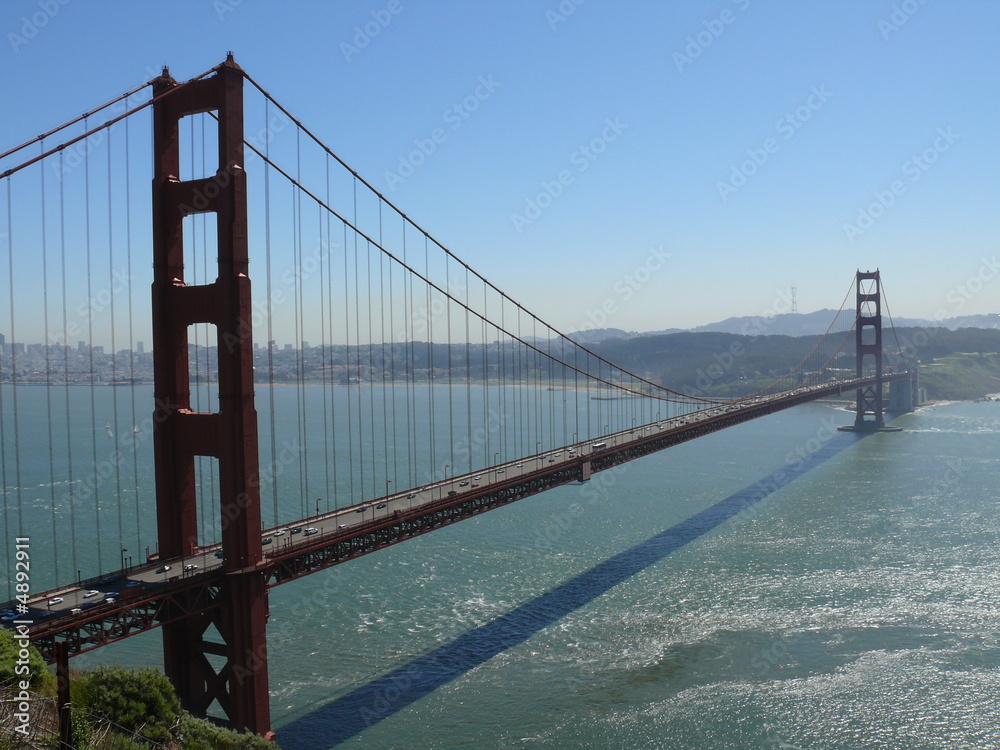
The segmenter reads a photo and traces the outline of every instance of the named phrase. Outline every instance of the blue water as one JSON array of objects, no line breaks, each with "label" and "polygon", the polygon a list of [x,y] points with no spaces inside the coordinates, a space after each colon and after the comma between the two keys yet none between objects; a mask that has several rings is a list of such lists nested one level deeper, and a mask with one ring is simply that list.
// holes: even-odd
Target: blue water
[{"label": "blue water", "polygon": [[[1000,745],[995,695],[1000,687],[1000,564],[994,490],[1000,462],[1000,403],[954,403],[927,408],[895,420],[905,431],[859,438],[832,430],[851,415],[832,406],[810,405],[748,423],[597,475],[589,484],[561,488],[281,587],[270,596],[269,647],[273,719],[283,747],[433,748],[530,747],[571,748],[986,748]],[[155,665],[159,637],[153,632],[77,658],[77,667],[111,660]]]}]

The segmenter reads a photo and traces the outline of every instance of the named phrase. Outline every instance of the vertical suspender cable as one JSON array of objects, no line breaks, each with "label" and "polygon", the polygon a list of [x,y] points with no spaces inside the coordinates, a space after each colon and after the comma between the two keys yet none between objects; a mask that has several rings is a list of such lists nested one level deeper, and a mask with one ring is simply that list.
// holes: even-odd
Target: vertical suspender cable
[{"label": "vertical suspender cable", "polygon": [[[501,461],[506,463],[508,455],[508,449],[506,437],[505,422],[507,414],[506,346],[505,339],[506,335],[498,331],[498,353],[500,368],[500,382],[501,390],[498,408],[499,413],[495,420],[499,434],[501,450]],[[506,330],[505,301],[501,295],[500,306],[501,330]]]},{"label": "vertical suspender cable", "polygon": [[[8,478],[6,448],[6,438],[3,376],[5,353],[0,347],[0,499],[2,499],[4,524],[4,537],[7,541],[11,538],[9,513],[10,509],[10,503],[8,499]],[[11,213],[9,209],[11,182],[9,177],[6,181],[8,210],[7,211],[7,247],[8,253],[12,252],[11,246],[10,217]],[[5,554],[6,570],[14,570],[11,558],[12,547],[8,542],[5,546]],[[6,576],[7,584],[7,599],[13,599],[13,576]],[[11,336],[13,345],[13,333]]]},{"label": "vertical suspender cable", "polygon": [[[360,307],[359,256],[359,241],[358,232],[354,231],[354,278],[355,338],[356,376],[357,382],[356,395],[357,399],[358,451],[359,455],[358,464],[360,495],[359,499],[365,499],[365,478],[364,435],[362,411],[361,342]],[[354,180],[354,224],[357,225],[357,181]]]},{"label": "vertical suspender cable", "polygon": [[[487,320],[488,316],[488,309],[487,296],[488,290],[484,285],[483,294],[483,321],[481,327],[482,339],[484,396],[483,413],[483,425],[487,424],[490,405],[490,383],[488,354],[489,346],[489,336]],[[491,437],[488,430],[484,429],[485,438],[484,445],[484,466],[492,466]]]},{"label": "vertical suspender cable", "polygon": [[69,365],[69,338],[67,286],[65,199],[65,177],[66,173],[65,150],[60,155],[60,249],[63,338],[67,345],[63,350],[64,362],[65,414],[67,444],[67,473],[69,496],[69,508],[71,533],[72,570],[79,570],[78,566],[76,536],[76,503],[72,445],[72,429]]},{"label": "vertical suspender cable", "polygon": [[[406,397],[407,431],[407,481],[408,487],[416,486],[415,469],[415,443],[412,396],[413,382],[413,353],[412,330],[413,313],[412,276],[404,273],[402,277],[404,301],[403,310],[404,366]],[[402,255],[404,264],[408,263],[407,256],[407,225],[404,219],[402,226]]]},{"label": "vertical suspender cable", "polygon": [[[450,465],[453,473],[457,473],[457,467],[455,461],[455,449],[454,440],[455,436],[453,406],[453,377],[452,354],[452,339],[451,300],[446,298],[444,302],[447,319],[447,335],[448,339],[447,350],[448,394],[448,407],[449,425]],[[451,281],[450,272],[450,260],[446,255],[445,262],[445,280],[446,288],[450,288]]]},{"label": "vertical suspender cable", "polygon": [[473,457],[472,453],[473,441],[472,390],[471,349],[469,301],[469,269],[466,265],[465,270],[465,360],[467,413],[466,418],[467,423],[468,457],[468,465],[466,470],[471,473],[473,469]]},{"label": "vertical suspender cable", "polygon": [[[50,507],[52,527],[54,579],[57,584],[60,580],[59,565],[61,548],[59,542],[56,508],[56,488],[53,427],[52,400],[51,336],[49,322],[49,286],[48,257],[49,251],[47,225],[45,163],[39,162],[41,178],[40,182],[42,250],[43,310],[45,339],[43,343],[45,359],[45,379],[49,480]],[[39,144],[44,154],[44,139]]]},{"label": "vertical suspender cable", "polygon": [[18,340],[16,332],[15,303],[15,291],[16,286],[13,259],[13,242],[14,230],[12,218],[12,198],[11,193],[12,183],[8,181],[7,206],[8,240],[8,273],[11,341],[11,358],[14,442],[15,488],[17,499],[17,522],[18,536],[25,536],[22,506],[22,489],[20,455],[19,417],[20,416],[18,386],[17,353]]},{"label": "vertical suspender cable", "polygon": [[[293,346],[295,362],[295,385],[297,437],[300,447],[298,451],[300,518],[308,516],[308,495],[305,456],[305,399],[302,343],[304,338],[302,327],[303,322],[300,314],[302,301],[302,254],[301,197],[296,187],[292,184],[291,189],[292,232]],[[301,181],[300,131],[296,130],[296,161],[297,179]]]},{"label": "vertical suspender cable", "polygon": [[[294,269],[298,292],[297,309],[298,329],[300,333],[299,341],[296,342],[296,350],[299,354],[298,358],[299,368],[299,389],[301,396],[302,444],[301,454],[302,458],[303,485],[302,489],[303,517],[309,515],[310,502],[309,467],[308,392],[305,382],[305,321],[304,258],[302,212],[302,196],[297,194],[296,209],[296,223],[298,238],[298,263]],[[297,175],[301,182],[301,130],[296,128],[296,161]]]},{"label": "vertical suspender cable", "polygon": [[[354,278],[355,292],[354,296],[355,304],[355,347],[357,384],[356,393],[357,401],[358,447],[359,457],[358,464],[360,499],[365,499],[365,442],[364,437],[362,385],[361,365],[361,356],[360,289],[359,238],[357,232],[354,232]],[[357,222],[357,207],[356,184],[355,180],[355,225]]]},{"label": "vertical suspender cable", "polygon": [[354,472],[354,438],[353,397],[351,391],[351,359],[350,336],[351,330],[349,312],[350,299],[349,290],[349,267],[347,246],[348,242],[347,225],[346,221],[343,225],[344,264],[343,280],[344,284],[344,298],[345,352],[346,394],[348,417],[348,464],[351,499],[352,503],[358,500],[355,493]]},{"label": "vertical suspender cable", "polygon": [[[333,289],[333,250],[335,244],[332,238],[332,216],[327,212],[326,234],[328,243],[327,252],[327,299],[328,327],[330,338],[330,355],[329,359],[330,375],[330,400],[331,444],[333,460],[332,471],[334,494],[334,509],[339,508],[340,489],[338,475],[339,453],[337,447],[336,388],[336,380],[333,367],[335,347],[333,316],[333,306],[334,302]],[[327,159],[327,170],[330,163]]]},{"label": "vertical suspender cable", "polygon": [[397,400],[396,367],[396,360],[397,344],[395,334],[395,299],[393,277],[393,268],[390,264],[389,271],[389,292],[390,308],[389,323],[390,387],[392,411],[391,426],[393,453],[392,467],[394,487],[396,491],[403,489],[400,485],[398,475],[400,461],[398,457],[399,447],[396,406]]},{"label": "vertical suspender cable", "polygon": [[[110,329],[112,376],[112,396],[114,432],[116,442],[120,432],[118,402],[118,384],[116,324],[115,318],[116,308],[115,303],[116,289],[114,269],[114,236],[112,181],[112,129],[109,127],[107,144],[108,162],[108,249],[109,265]],[[120,549],[125,549],[122,499],[121,466],[120,460],[114,460],[116,496],[115,501],[118,525],[118,543]],[[116,444],[115,456],[118,453]]]},{"label": "vertical suspender cable", "polygon": [[[98,463],[97,454],[96,382],[94,357],[92,275],[92,241],[90,199],[90,183],[89,148],[84,154],[85,182],[85,231],[86,243],[88,323],[89,367],[92,458],[95,469]],[[93,491],[94,496],[95,530],[98,565],[98,570],[103,570],[100,501],[100,481],[95,475]]]},{"label": "vertical suspender cable", "polygon": [[[390,468],[388,432],[388,421],[385,344],[385,310],[386,304],[385,291],[384,264],[385,254],[380,252],[379,257],[380,339],[380,363],[382,386],[382,418],[384,477],[387,494],[388,490]],[[379,201],[379,245],[383,247],[382,205]],[[384,488],[378,487],[379,493]],[[391,306],[391,296],[388,302]]]},{"label": "vertical suspender cable", "polygon": [[[433,337],[432,289],[429,283],[426,287],[426,310],[425,315],[427,322],[428,375],[429,408],[430,460],[431,471],[435,473],[437,468],[436,451],[435,416],[434,344]],[[424,243],[425,277],[430,279],[429,266],[429,248],[427,235],[424,234]]]},{"label": "vertical suspender cable", "polygon": [[135,346],[134,323],[132,257],[131,206],[130,118],[125,118],[125,196],[127,263],[127,273],[129,344],[129,365],[130,379],[131,419],[133,426],[133,441],[131,445],[136,534],[134,545],[135,550],[141,549],[141,515],[139,486],[138,457],[139,442],[141,434],[137,432],[139,423],[136,405]]},{"label": "vertical suspender cable", "polygon": [[[328,232],[324,240],[323,212],[321,207],[317,207],[319,247],[320,251],[319,271],[320,275],[319,282],[320,293],[319,312],[321,341],[320,342],[320,366],[322,401],[323,427],[323,436],[325,492],[325,508],[329,510],[331,491],[331,475],[329,417],[329,408],[327,388],[327,333],[326,328],[327,300],[324,283],[324,269],[328,270],[329,242]],[[326,159],[327,195],[327,200],[329,203],[329,165]],[[329,215],[327,215],[327,231],[329,227]]]},{"label": "vertical suspender cable", "polygon": [[[270,170],[269,146],[271,139],[265,139],[264,189],[265,255],[267,295],[267,346],[270,448],[271,454],[270,477],[272,500],[273,524],[279,525],[278,481],[276,440],[274,357],[274,307],[272,261],[272,241],[270,186]],[[269,122],[269,101],[265,100],[265,133]]]},{"label": "vertical suspender cable", "polygon": [[373,330],[372,294],[372,276],[371,261],[372,251],[371,244],[366,240],[366,273],[367,295],[368,347],[368,358],[369,428],[371,436],[372,488],[371,498],[380,496],[383,488],[378,485],[377,476],[377,444],[375,426],[375,376]]}]

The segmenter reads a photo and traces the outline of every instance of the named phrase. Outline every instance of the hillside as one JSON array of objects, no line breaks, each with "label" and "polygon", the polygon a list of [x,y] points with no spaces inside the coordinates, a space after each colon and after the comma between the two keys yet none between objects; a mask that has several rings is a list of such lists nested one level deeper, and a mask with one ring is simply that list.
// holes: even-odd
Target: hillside
[{"label": "hillside", "polygon": [[[721,332],[683,333],[609,340],[593,346],[597,352],[625,368],[675,389],[695,395],[738,395],[748,393],[786,374],[806,357],[819,340],[819,336],[744,336]],[[903,328],[885,335],[886,361],[903,367],[915,361],[920,364],[922,385],[928,385],[928,397],[936,399],[972,399],[1000,391],[1000,330]],[[848,343],[846,350],[830,366],[851,372],[855,367],[852,344]],[[904,359],[889,355],[898,345],[904,352]]]},{"label": "hillside", "polygon": [[964,400],[972,400],[981,398],[989,394],[1000,393],[1000,354],[992,353],[987,354],[955,353],[926,364],[921,364],[919,375],[921,386],[925,388],[929,399]]}]

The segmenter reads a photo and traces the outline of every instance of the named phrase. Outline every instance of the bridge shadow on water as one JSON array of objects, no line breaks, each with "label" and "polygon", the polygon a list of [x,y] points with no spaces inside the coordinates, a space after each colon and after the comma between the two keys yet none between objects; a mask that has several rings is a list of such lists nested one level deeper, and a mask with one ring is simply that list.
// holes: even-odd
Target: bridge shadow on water
[{"label": "bridge shadow on water", "polygon": [[764,500],[774,492],[831,458],[863,437],[864,433],[838,432],[812,452],[782,467],[766,477],[678,524],[612,557],[490,622],[466,632],[457,638],[330,702],[315,709],[281,728],[278,741],[285,750],[301,750],[333,747],[371,727],[502,652],[522,643],[537,633],[689,543]]}]

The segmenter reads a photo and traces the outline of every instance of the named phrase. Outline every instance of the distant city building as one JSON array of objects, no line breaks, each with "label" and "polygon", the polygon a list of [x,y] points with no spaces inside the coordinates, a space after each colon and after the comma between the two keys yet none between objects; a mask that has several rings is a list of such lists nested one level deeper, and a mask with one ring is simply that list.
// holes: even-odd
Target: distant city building
[{"label": "distant city building", "polygon": [[86,351],[86,343],[83,341],[78,341],[77,348],[78,352],[85,353]]},{"label": "distant city building", "polygon": [[301,348],[302,350],[306,350],[310,348],[308,342],[303,340],[301,343]]},{"label": "distant city building", "polygon": [[12,343],[11,345],[13,354],[25,354],[25,344],[21,343]]},{"label": "distant city building", "polygon": [[285,344],[284,346],[284,350],[287,351],[292,351],[293,349],[293,345],[291,344]]},{"label": "distant city building", "polygon": [[140,355],[144,353],[144,342],[139,340],[136,344],[136,353]]}]

